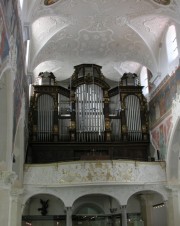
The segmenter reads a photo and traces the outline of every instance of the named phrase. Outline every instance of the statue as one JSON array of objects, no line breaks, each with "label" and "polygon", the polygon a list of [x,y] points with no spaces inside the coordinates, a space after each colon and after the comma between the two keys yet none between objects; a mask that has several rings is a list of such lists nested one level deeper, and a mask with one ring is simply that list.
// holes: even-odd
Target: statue
[{"label": "statue", "polygon": [[49,206],[48,204],[49,200],[44,201],[41,199],[40,198],[40,202],[42,206],[41,208],[38,208],[38,211],[41,211],[41,215],[46,216],[48,212],[47,209]]}]

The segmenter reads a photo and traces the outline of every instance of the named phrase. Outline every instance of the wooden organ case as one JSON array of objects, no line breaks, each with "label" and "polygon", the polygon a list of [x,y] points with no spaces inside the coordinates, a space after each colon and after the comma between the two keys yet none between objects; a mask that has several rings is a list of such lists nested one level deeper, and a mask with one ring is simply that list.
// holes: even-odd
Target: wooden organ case
[{"label": "wooden organ case", "polygon": [[41,85],[34,85],[34,91],[30,101],[29,120],[29,142],[26,160],[27,163],[45,163],[61,161],[113,159],[125,159],[147,161],[149,150],[149,134],[147,108],[147,103],[145,98],[142,93],[142,87],[138,83],[138,78],[136,74],[124,73],[119,84],[111,87],[101,71],[101,66],[93,64],[82,64],[74,67],[75,70],[69,81],[69,85],[59,85],[55,80],[53,73],[44,72],[39,74],[41,81]]}]

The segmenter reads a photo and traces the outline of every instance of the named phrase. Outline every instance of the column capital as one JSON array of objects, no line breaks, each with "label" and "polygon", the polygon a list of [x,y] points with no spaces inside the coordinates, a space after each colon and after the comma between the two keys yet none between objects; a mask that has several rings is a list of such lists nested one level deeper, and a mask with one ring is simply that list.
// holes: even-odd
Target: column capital
[{"label": "column capital", "polygon": [[3,89],[4,88],[6,84],[5,85],[5,81],[4,77],[2,78],[0,78],[0,89]]},{"label": "column capital", "polygon": [[66,206],[65,209],[68,210],[72,210],[72,206]]},{"label": "column capital", "polygon": [[72,212],[72,206],[66,206],[65,208],[65,212],[71,214]]},{"label": "column capital", "polygon": [[168,189],[168,197],[171,197],[178,198],[179,193],[180,195],[180,190],[177,188],[170,188],[172,189]]},{"label": "column capital", "polygon": [[23,194],[24,190],[25,189],[19,188],[12,188],[11,191],[11,196],[13,197],[17,197]]},{"label": "column capital", "polygon": [[169,193],[173,192],[177,192],[180,191],[180,185],[178,184],[172,184],[174,185],[170,185],[166,186],[166,188],[168,192]]},{"label": "column capital", "polygon": [[128,205],[121,205],[120,208],[122,210],[126,210],[127,206]]},{"label": "column capital", "polygon": [[2,187],[7,187],[11,186],[14,182],[16,180],[17,176],[15,173],[16,172],[6,171],[0,171],[0,185],[4,186]]}]

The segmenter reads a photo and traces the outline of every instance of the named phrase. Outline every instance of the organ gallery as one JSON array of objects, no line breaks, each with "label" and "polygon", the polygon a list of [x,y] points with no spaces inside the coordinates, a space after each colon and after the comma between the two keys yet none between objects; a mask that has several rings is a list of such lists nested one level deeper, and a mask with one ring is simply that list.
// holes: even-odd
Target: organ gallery
[{"label": "organ gallery", "polygon": [[119,82],[109,81],[103,74],[100,66],[93,64],[82,64],[74,67],[74,72],[69,80],[58,82],[52,72],[41,72],[39,75],[38,84],[33,85],[33,91],[30,102],[29,121],[29,127],[30,133],[29,146],[26,161],[32,163],[45,163],[58,161],[102,159],[117,159],[148,160],[148,148],[149,142],[148,125],[147,104],[146,99],[142,93],[142,86],[139,85],[139,79],[136,74],[126,73],[122,76]]}]

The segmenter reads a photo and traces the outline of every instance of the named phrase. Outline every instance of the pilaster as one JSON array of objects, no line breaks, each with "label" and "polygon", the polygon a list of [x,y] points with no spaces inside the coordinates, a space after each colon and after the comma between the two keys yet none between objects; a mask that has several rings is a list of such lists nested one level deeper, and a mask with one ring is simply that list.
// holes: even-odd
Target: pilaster
[{"label": "pilaster", "polygon": [[10,201],[10,205],[9,218],[9,222],[10,222],[9,226],[17,226],[21,225],[22,211],[22,203],[21,196],[23,193],[23,189],[17,188],[13,188],[11,191],[10,196],[11,194]]},{"label": "pilaster", "polygon": [[14,182],[14,181],[16,178],[16,174],[12,172],[8,171],[0,171],[0,224],[4,226],[10,226],[10,214],[11,196],[11,187]]},{"label": "pilaster", "polygon": [[180,218],[180,205],[179,207],[180,190],[178,189],[171,188],[173,189],[169,189],[168,194],[167,208],[168,216],[168,226],[179,226]]}]

